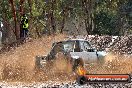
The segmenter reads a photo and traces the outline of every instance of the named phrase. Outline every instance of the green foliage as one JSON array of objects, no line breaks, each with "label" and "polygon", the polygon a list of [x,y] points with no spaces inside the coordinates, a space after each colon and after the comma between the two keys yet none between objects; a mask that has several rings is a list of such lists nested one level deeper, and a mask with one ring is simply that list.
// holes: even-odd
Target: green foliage
[{"label": "green foliage", "polygon": [[[128,28],[129,29],[132,25],[130,21],[130,12],[131,14],[130,8],[132,11],[131,5],[132,7],[131,0],[99,0],[95,3],[96,5],[97,6],[93,9],[95,9],[94,13],[95,17],[94,19],[95,25],[94,33],[97,34],[102,34],[115,35],[119,35],[120,33],[120,31],[126,30],[124,29],[123,28],[123,27],[126,23],[127,25],[127,21],[129,23]],[[124,19],[124,21],[119,21],[122,19]],[[119,28],[117,27],[120,26]],[[121,28],[122,25],[122,30]]]},{"label": "green foliage", "polygon": [[104,36],[104,34],[111,35],[118,35],[118,31],[114,28],[116,28],[116,19],[117,11],[116,6],[117,8],[117,2],[113,2],[115,1],[113,0],[111,2],[107,0],[108,1],[104,0],[98,0],[100,1],[96,2],[96,5],[94,15],[95,28],[93,32],[95,34],[99,34],[99,35],[103,34]]},{"label": "green foliage", "polygon": [[32,13],[34,17],[40,16],[43,12],[43,10],[45,6],[45,2],[42,1],[44,0],[32,0]]},{"label": "green foliage", "polygon": [[[93,21],[93,29],[91,29],[93,34],[98,34],[119,35],[120,33],[120,31],[124,31],[128,30],[130,33],[132,30],[132,19],[131,21],[132,15],[132,0],[31,0],[31,14],[30,11],[29,4],[28,0],[25,0],[23,7],[25,13],[28,14],[30,25],[29,23],[31,34],[35,34],[31,32],[36,32],[37,29],[40,32],[37,32],[38,34],[49,33],[53,30],[52,25],[53,24],[56,26],[55,29],[56,32],[61,29],[66,25],[64,25],[67,21],[67,19],[72,19],[74,20],[78,18],[81,18],[81,20],[86,20],[88,21],[84,24],[86,25],[90,24],[91,26],[90,22]],[[13,16],[11,8],[11,6],[8,0],[0,0],[0,20],[3,20],[4,15],[5,16],[8,22],[13,27],[14,27]],[[14,0],[14,3],[15,5],[18,23],[19,23],[20,19],[20,12],[19,14],[20,6],[20,0]],[[87,8],[84,6],[82,1],[87,1],[86,6],[88,6]],[[87,12],[83,9],[88,9],[88,13],[85,13]],[[127,24],[126,30],[123,26],[126,25]],[[52,23],[51,21],[51,17],[52,18],[54,19]],[[53,12],[53,17],[52,15]],[[90,6],[90,10],[89,8]],[[123,22],[122,20],[123,18]]]},{"label": "green foliage", "polygon": [[94,32],[96,34],[100,34],[98,35],[105,34],[110,35],[114,35],[118,34],[116,30],[114,30],[116,26],[116,17],[115,16],[110,14],[106,12],[100,11],[102,12],[100,12],[97,14],[95,14],[95,20],[94,18],[95,23],[95,27],[96,25]]}]

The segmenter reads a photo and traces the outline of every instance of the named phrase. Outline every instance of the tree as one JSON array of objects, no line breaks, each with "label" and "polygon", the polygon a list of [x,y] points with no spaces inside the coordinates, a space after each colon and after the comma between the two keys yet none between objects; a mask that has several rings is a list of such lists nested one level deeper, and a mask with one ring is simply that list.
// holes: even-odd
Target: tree
[{"label": "tree", "polygon": [[82,0],[82,8],[84,12],[85,22],[86,30],[88,34],[92,34],[93,29],[94,31],[94,27],[93,16],[94,18],[93,14],[94,10],[95,2],[94,0]]}]

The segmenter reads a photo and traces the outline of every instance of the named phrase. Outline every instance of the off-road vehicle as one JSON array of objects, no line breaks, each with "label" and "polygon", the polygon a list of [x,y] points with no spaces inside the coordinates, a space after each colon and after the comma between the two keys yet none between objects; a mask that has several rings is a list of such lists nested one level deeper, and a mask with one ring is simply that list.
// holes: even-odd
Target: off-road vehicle
[{"label": "off-road vehicle", "polygon": [[73,40],[68,40],[64,41],[56,42],[52,44],[52,48],[48,55],[44,56],[36,56],[36,65],[38,68],[42,68],[46,66],[50,67],[51,66],[52,68],[52,65],[58,58],[60,62],[58,62],[58,66],[60,63],[61,65],[61,60],[65,60],[67,64],[67,65],[71,65],[72,67],[73,72],[77,67],[78,66],[85,66],[85,64],[93,63],[97,63],[99,62],[103,63],[104,59],[105,55],[106,57],[106,52],[104,51],[98,51],[94,48],[91,46],[90,42],[87,41],[83,39],[71,39]]}]

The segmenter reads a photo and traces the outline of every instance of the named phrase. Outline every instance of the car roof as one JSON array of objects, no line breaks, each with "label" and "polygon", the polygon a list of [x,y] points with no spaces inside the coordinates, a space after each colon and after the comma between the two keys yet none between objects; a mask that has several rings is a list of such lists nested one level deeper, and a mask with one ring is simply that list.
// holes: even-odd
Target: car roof
[{"label": "car roof", "polygon": [[87,41],[84,39],[71,39],[69,40],[78,41]]},{"label": "car roof", "polygon": [[72,41],[88,41],[84,39],[69,39],[67,40],[56,42],[57,43],[65,42]]},{"label": "car roof", "polygon": [[68,42],[72,42],[79,41],[84,41],[88,42],[88,40],[82,39],[69,39],[67,40],[54,42],[52,45],[53,46],[56,44]]}]

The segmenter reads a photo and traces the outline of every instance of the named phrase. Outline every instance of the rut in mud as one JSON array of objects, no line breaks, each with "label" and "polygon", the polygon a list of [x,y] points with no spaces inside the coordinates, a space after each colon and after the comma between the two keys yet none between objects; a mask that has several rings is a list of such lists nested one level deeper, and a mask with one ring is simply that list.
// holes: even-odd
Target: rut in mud
[{"label": "rut in mud", "polygon": [[[45,71],[45,72],[41,70],[37,69],[35,69],[35,56],[38,55],[45,55],[50,51],[51,45],[53,42],[55,37],[55,41],[65,40],[65,35],[57,35],[56,37],[52,36],[48,36],[35,40],[34,40],[31,42],[29,42],[15,49],[0,55],[0,80],[11,81],[24,81],[28,82],[33,81],[39,81],[56,80],[60,81],[69,80],[74,80],[74,78],[73,74],[69,73],[67,73],[67,70],[60,71],[61,70],[66,68],[65,62],[61,61],[64,64],[58,64],[61,62],[57,61],[50,71],[47,67]],[[126,57],[110,54],[106,57],[106,61],[104,65],[91,64],[85,67],[89,73],[107,74],[108,73],[131,73],[132,71],[132,58],[130,57]],[[70,67],[68,70],[71,70]],[[59,68],[60,67],[62,68]]]}]

